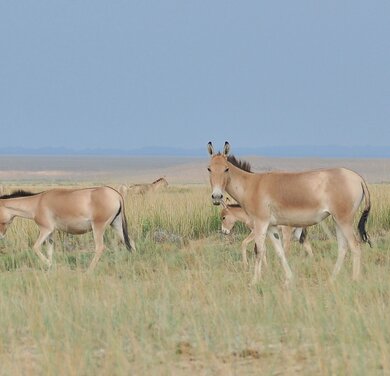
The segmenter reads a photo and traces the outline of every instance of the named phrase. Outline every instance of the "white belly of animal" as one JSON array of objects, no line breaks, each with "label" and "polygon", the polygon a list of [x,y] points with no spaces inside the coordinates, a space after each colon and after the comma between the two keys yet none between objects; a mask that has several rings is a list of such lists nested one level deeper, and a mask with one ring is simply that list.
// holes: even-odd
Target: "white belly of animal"
[{"label": "white belly of animal", "polygon": [[82,234],[91,231],[92,229],[91,221],[87,219],[72,219],[70,220],[57,220],[57,222],[56,226],[59,230],[72,234]]}]

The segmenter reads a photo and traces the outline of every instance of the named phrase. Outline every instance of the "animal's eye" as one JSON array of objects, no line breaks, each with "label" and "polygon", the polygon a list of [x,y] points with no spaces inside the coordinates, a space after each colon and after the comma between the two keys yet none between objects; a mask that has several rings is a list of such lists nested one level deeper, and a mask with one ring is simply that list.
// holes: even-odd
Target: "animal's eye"
[{"label": "animal's eye", "polygon": [[225,220],[226,217],[224,216],[223,215],[222,220]]},{"label": "animal's eye", "polygon": [[207,170],[210,172],[211,172],[211,170],[208,166]]},{"label": "animal's eye", "polygon": [[229,171],[229,168],[226,168],[224,172],[225,172],[225,173]]}]

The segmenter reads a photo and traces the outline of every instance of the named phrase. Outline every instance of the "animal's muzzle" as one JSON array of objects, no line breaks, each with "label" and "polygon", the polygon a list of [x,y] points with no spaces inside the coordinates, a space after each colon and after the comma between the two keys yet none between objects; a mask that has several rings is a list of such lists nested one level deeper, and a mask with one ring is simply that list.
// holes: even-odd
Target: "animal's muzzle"
[{"label": "animal's muzzle", "polygon": [[226,228],[222,227],[221,230],[223,234],[228,235],[230,234],[230,230]]},{"label": "animal's muzzle", "polygon": [[223,198],[223,194],[221,193],[213,193],[211,197],[212,199],[212,203],[215,205],[220,205],[222,202]]}]

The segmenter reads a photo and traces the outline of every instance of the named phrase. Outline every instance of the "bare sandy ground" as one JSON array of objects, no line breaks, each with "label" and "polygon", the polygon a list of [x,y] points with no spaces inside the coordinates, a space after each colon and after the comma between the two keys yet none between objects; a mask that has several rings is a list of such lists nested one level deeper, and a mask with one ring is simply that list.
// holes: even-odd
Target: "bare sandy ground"
[{"label": "bare sandy ground", "polygon": [[[208,184],[208,178],[207,167],[209,159],[205,156],[204,158],[176,157],[115,157],[39,156],[0,156],[0,184],[13,183],[40,182],[55,183],[90,182],[106,184],[135,183],[147,183],[163,176],[172,184]],[[274,170],[297,171],[311,169],[333,167],[347,167],[359,173],[370,183],[390,183],[390,159],[376,159],[292,158],[274,158],[254,156],[243,156],[242,159],[250,161],[253,171],[261,172]]]}]

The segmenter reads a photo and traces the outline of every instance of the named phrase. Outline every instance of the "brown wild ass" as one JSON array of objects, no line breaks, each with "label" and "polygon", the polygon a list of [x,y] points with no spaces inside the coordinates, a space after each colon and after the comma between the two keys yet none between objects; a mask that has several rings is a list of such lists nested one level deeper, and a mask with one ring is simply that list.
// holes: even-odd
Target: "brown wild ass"
[{"label": "brown wild ass", "polygon": [[[248,215],[238,204],[227,204],[222,201],[223,208],[221,212],[221,218],[222,220],[221,229],[224,234],[229,234],[237,221],[242,222],[252,231],[254,227],[253,220]],[[277,226],[282,233],[283,245],[285,252],[288,254],[290,250],[292,236],[296,237],[303,246],[309,256],[313,256],[312,248],[306,236],[306,228],[298,228],[287,226]],[[247,258],[247,249],[248,243],[245,238],[242,243],[241,248],[244,266],[247,267],[248,263]],[[265,255],[264,253],[264,261],[266,261]]]},{"label": "brown wild ass", "polygon": [[[55,228],[71,234],[82,234],[93,230],[95,245],[95,255],[90,264],[88,270],[92,271],[95,267],[104,250],[103,236],[107,226],[111,225],[115,229],[121,240],[126,246],[129,251],[134,248],[134,244],[128,235],[124,204],[122,196],[115,190],[109,187],[94,187],[96,188],[73,189],[52,189],[38,193],[33,193],[21,191],[17,191],[9,195],[0,196],[0,237],[3,238],[14,217],[21,217],[34,220],[39,227],[40,232],[33,248],[43,263],[50,267],[52,263],[53,247],[51,236]],[[41,251],[41,245],[48,239],[47,258]]]},{"label": "brown wild ass", "polygon": [[[253,222],[253,229],[246,241],[255,240],[258,249],[254,272],[253,283],[258,282],[261,277],[261,270],[263,257],[265,250],[264,244],[267,233],[278,233],[277,225],[284,225],[298,227],[307,227],[318,223],[330,215],[335,221],[338,244],[338,257],[332,275],[333,279],[338,273],[343,263],[348,245],[351,250],[353,257],[353,279],[357,279],[360,274],[360,266],[361,250],[353,229],[353,223],[354,217],[361,203],[365,197],[365,207],[358,224],[358,229],[362,240],[370,243],[365,227],[371,206],[369,192],[366,184],[362,177],[350,170],[343,168],[324,169],[301,172],[281,172],[251,173],[249,163],[239,161],[233,156],[229,155],[230,145],[226,141],[222,153],[215,153],[211,142],[208,142],[208,151],[211,157],[210,163],[208,168],[212,193],[211,197],[214,205],[220,205],[226,192],[235,199],[249,216]],[[286,275],[286,284],[292,279],[292,272],[286,259],[280,236],[270,236],[276,252],[280,258]]]},{"label": "brown wild ass", "polygon": [[118,189],[119,192],[125,197],[129,191],[135,194],[139,194],[143,195],[147,193],[155,192],[160,189],[162,189],[168,187],[168,183],[166,179],[163,177],[157,179],[151,183],[145,184],[138,184],[130,185],[122,184]]}]

